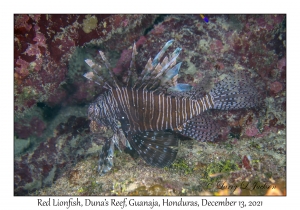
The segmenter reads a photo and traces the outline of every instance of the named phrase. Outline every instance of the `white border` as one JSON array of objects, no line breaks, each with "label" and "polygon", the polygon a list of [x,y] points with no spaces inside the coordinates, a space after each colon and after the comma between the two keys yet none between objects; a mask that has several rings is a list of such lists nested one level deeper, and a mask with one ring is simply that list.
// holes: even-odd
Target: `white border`
[{"label": "white border", "polygon": [[[78,1],[74,0],[70,1],[59,0],[43,1],[16,0],[14,1],[1,1],[1,16],[0,20],[1,34],[1,78],[0,85],[1,95],[1,138],[1,186],[0,191],[1,195],[1,199],[0,203],[1,209],[10,209],[20,207],[23,209],[42,209],[36,205],[38,197],[14,197],[13,194],[13,14],[16,13],[183,13],[200,13],[204,14],[213,13],[237,13],[241,14],[246,13],[287,13],[287,87],[288,91],[287,114],[287,158],[288,162],[287,167],[287,197],[229,197],[230,200],[244,201],[255,200],[262,200],[264,203],[264,208],[277,207],[275,208],[298,206],[298,190],[300,190],[299,182],[296,178],[299,176],[298,157],[299,152],[297,147],[300,141],[298,136],[297,129],[299,130],[299,103],[298,99],[299,93],[300,66],[299,59],[299,28],[299,15],[296,4],[287,1],[261,0],[243,1],[239,0],[229,1],[220,0],[208,1],[191,1],[187,0],[183,1],[164,1],[160,0],[140,1]],[[206,198],[210,200],[224,200],[226,197],[184,197],[185,200],[192,200]],[[150,197],[134,197],[137,200],[154,199]],[[91,197],[101,200],[105,197]],[[153,197],[158,200],[163,199],[163,197]],[[120,209],[120,207],[110,207],[110,209]],[[175,200],[180,197],[167,197]],[[178,209],[183,207],[168,207],[174,209]],[[104,207],[93,207],[99,209]],[[70,197],[60,197],[67,199]],[[43,197],[44,200],[49,197]],[[79,198],[83,200],[84,196]],[[119,197],[120,200],[125,197]]]}]

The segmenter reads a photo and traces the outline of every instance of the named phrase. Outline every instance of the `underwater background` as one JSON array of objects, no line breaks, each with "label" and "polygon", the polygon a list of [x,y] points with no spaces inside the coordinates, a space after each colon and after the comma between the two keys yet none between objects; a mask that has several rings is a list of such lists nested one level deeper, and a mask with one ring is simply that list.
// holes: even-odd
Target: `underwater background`
[{"label": "underwater background", "polygon": [[[190,14],[186,15],[140,15],[111,15],[107,14],[97,15],[29,15],[22,14],[14,16],[14,178],[14,195],[285,195],[286,167],[286,14],[253,15],[211,15]],[[263,104],[255,108],[229,111],[208,110],[212,118],[222,120],[224,129],[218,142],[200,142],[183,137],[176,160],[170,167],[158,168],[147,165],[144,161],[133,153],[116,151],[113,170],[103,176],[99,176],[96,171],[99,153],[105,139],[111,136],[111,130],[102,130],[96,135],[90,129],[87,114],[88,106],[104,89],[88,81],[82,75],[89,70],[84,59],[97,59],[98,50],[103,51],[114,68],[114,72],[122,79],[129,67],[132,51],[132,46],[135,41],[138,53],[136,58],[137,68],[141,71],[150,57],[154,57],[164,44],[171,39],[175,40],[172,48],[181,47],[182,51],[178,58],[182,63],[178,81],[182,83],[188,83],[194,86],[199,83],[207,84],[216,83],[230,73],[238,71],[248,71],[258,80],[254,81],[261,87]],[[206,78],[207,74],[211,75],[211,82]]]}]

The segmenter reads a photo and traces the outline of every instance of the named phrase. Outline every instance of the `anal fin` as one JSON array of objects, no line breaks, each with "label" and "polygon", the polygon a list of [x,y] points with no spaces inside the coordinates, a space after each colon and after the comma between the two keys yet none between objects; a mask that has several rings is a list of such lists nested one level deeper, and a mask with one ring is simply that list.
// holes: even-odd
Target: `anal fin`
[{"label": "anal fin", "polygon": [[132,134],[130,138],[128,138],[132,146],[145,161],[152,166],[161,167],[169,166],[175,159],[178,151],[179,141],[175,133],[163,131],[156,132],[150,131],[146,131],[144,132],[140,132]]}]

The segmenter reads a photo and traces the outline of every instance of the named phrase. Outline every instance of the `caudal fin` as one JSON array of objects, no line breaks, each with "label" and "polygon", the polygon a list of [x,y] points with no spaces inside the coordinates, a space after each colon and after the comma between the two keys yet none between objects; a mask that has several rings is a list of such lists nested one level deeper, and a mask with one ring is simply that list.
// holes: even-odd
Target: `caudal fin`
[{"label": "caudal fin", "polygon": [[209,93],[212,96],[214,104],[214,109],[229,110],[243,108],[250,108],[256,106],[259,102],[259,98],[258,93],[250,77],[247,73],[239,72],[240,73],[233,74],[228,76],[216,85]]}]

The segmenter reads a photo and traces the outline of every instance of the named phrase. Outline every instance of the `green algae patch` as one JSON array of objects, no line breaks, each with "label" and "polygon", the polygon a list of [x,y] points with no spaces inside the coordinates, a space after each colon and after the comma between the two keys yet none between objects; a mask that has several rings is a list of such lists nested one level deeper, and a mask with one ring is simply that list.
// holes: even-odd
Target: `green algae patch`
[{"label": "green algae patch", "polygon": [[225,161],[215,162],[208,165],[206,171],[208,176],[211,176],[218,173],[228,173],[232,171],[238,170],[239,168],[237,164],[232,161],[228,160]]},{"label": "green algae patch", "polygon": [[84,17],[87,18],[83,20],[83,30],[85,33],[89,33],[97,27],[98,20],[97,19],[95,16],[87,15]]},{"label": "green algae patch", "polygon": [[[193,171],[193,167],[190,167],[188,163],[187,164],[186,160],[182,159],[179,159],[177,160],[172,164],[170,168],[175,170],[179,172],[179,173],[183,173],[185,175],[191,174]],[[167,166],[165,169],[169,170],[168,169]]]}]

